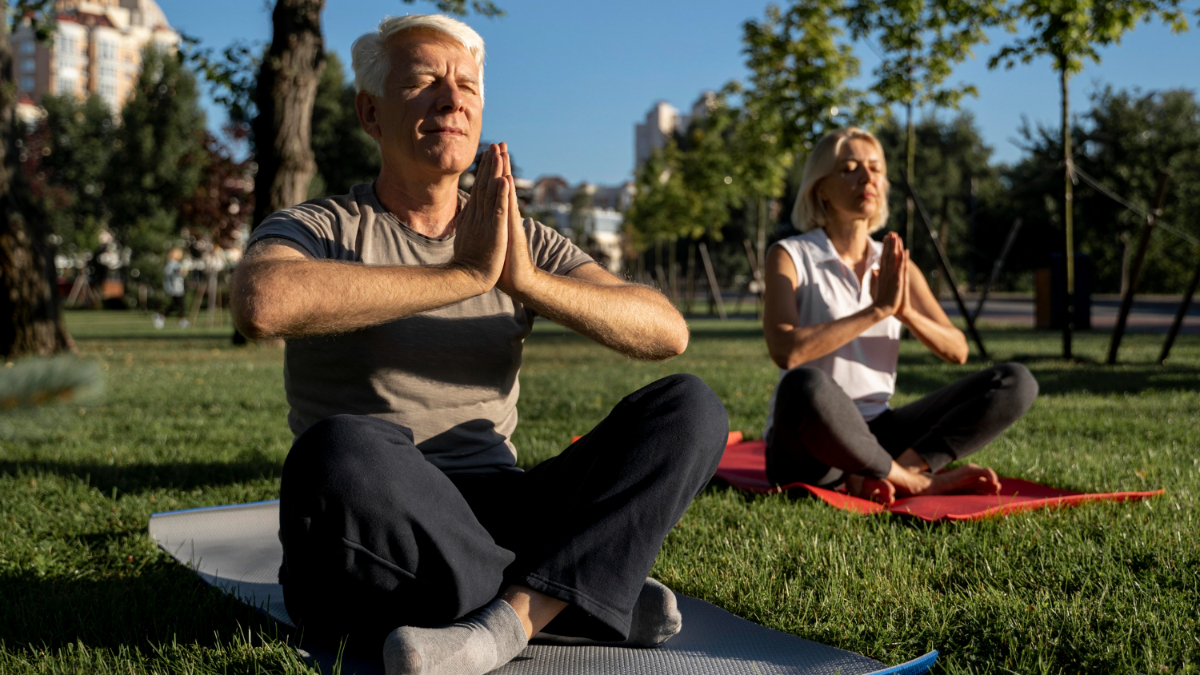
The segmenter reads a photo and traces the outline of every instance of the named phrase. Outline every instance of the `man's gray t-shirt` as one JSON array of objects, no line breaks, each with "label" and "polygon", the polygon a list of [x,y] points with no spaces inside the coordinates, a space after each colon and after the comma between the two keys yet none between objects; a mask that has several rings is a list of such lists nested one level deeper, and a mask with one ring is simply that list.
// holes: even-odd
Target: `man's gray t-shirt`
[{"label": "man's gray t-shirt", "polygon": [[[522,345],[531,330],[533,313],[496,288],[488,293],[382,325],[338,335],[287,340],[284,377],[291,431],[297,436],[314,423],[335,414],[371,415],[408,427],[425,458],[445,472],[484,472],[515,467],[516,452],[509,438],[516,427]],[[274,213],[254,229],[249,244],[266,239],[288,239],[313,258],[381,265],[440,265],[452,260],[454,237],[430,239],[406,227],[379,203],[372,184],[358,184],[346,195],[314,200]],[[564,275],[593,259],[553,229],[525,218],[524,225],[534,263],[545,272]]]}]

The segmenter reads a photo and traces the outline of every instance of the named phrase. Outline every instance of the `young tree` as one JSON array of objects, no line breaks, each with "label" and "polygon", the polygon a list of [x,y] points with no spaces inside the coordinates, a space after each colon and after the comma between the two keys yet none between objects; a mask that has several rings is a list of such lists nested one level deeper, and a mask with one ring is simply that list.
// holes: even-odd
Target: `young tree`
[{"label": "young tree", "polygon": [[193,234],[206,236],[214,243],[225,249],[238,243],[238,233],[252,215],[254,199],[252,173],[249,159],[236,160],[229,148],[211,134],[206,134],[204,149],[206,157],[198,184],[191,194],[184,198],[179,205],[179,225]]},{"label": "young tree", "polygon": [[[998,170],[991,163],[992,149],[985,144],[971,114],[963,112],[949,120],[928,115],[913,125],[914,144],[923,179],[922,198],[935,221],[929,224],[936,229],[942,226],[940,220],[944,215],[947,238],[943,243],[953,266],[961,270],[974,270],[984,275],[988,271],[1011,226],[1012,219],[993,208],[1003,191]],[[907,129],[895,120],[889,120],[879,127],[876,134],[883,146],[888,162],[888,176],[893,186],[889,196],[889,208],[893,214],[902,208],[908,197],[900,186],[901,158],[909,144]],[[933,245],[927,238],[919,238],[909,247],[915,260],[925,263],[927,270],[936,268]]]},{"label": "young tree", "polygon": [[[11,359],[28,355],[45,355],[75,348],[60,315],[54,283],[53,255],[48,243],[45,219],[31,197],[28,183],[20,166],[18,142],[19,125],[15,121],[16,87],[13,77],[13,59],[9,26],[0,31],[0,357]],[[12,5],[6,0],[0,0],[0,17],[13,20],[12,29],[24,21],[30,21],[39,39],[48,40],[53,31],[52,4],[49,0],[20,0]]]},{"label": "young tree", "polygon": [[112,158],[113,165],[121,170],[111,172],[107,193],[112,215],[108,228],[121,243],[133,249],[135,255],[160,252],[178,230],[178,211],[181,202],[193,194],[200,181],[207,155],[204,145],[206,134],[204,114],[199,107],[195,80],[178,55],[148,47],[144,50],[142,68],[132,97],[124,107]]},{"label": "young tree", "polygon": [[[842,0],[793,0],[784,10],[774,4],[768,5],[764,20],[743,23],[743,50],[751,76],[742,96],[742,109],[732,137],[738,166],[745,167],[736,178],[748,213],[755,213],[757,267],[763,268],[771,202],[783,194],[787,174],[797,156],[803,154],[826,133],[856,121],[863,123],[875,118],[875,112],[864,104],[863,93],[846,84],[858,74],[860,65],[850,45],[843,40],[844,30],[840,27]],[[740,88],[736,85],[726,90],[733,94]]]},{"label": "young tree", "polygon": [[378,175],[381,159],[378,144],[360,128],[357,118],[355,104],[356,91],[352,83],[346,82],[342,64],[334,52],[326,54],[327,64],[319,81],[312,114],[311,140],[317,172],[308,188],[308,198],[346,193],[354,184],[373,181]]},{"label": "young tree", "polygon": [[[876,80],[871,87],[885,110],[898,103],[906,107],[905,167],[909,180],[916,184],[916,129],[913,107],[930,105],[957,109],[963,96],[977,94],[975,87],[968,85],[949,86],[945,83],[954,66],[969,57],[973,46],[986,40],[984,29],[998,19],[1000,3],[972,0],[851,0],[844,12],[851,34],[857,39],[876,39],[885,53],[875,71]],[[906,244],[911,248],[914,244],[914,202],[906,197]]]},{"label": "young tree", "polygon": [[47,216],[49,231],[67,245],[86,250],[96,247],[98,232],[107,225],[109,214],[105,192],[110,160],[117,130],[112,111],[101,97],[93,95],[82,101],[73,96],[46,95],[41,102],[47,114],[21,141],[19,152],[23,170],[30,185],[33,197]]},{"label": "young tree", "polygon": [[845,83],[859,73],[859,63],[849,44],[839,41],[845,32],[838,25],[839,0],[795,0],[783,11],[775,3],[767,6],[765,20],[747,21],[743,27],[743,49],[751,75],[743,99],[745,107],[754,113],[762,124],[771,124],[774,128],[760,130],[773,136],[781,151],[793,154],[804,151],[829,131],[846,126],[857,116],[861,120],[872,114],[863,104],[862,94]]},{"label": "young tree", "polygon": [[[779,111],[762,106],[761,100],[748,100],[738,109],[728,141],[728,151],[734,156],[732,177],[743,208],[743,214],[753,218],[754,246],[757,277],[761,277],[765,267],[766,244],[772,225],[774,206],[785,191],[788,172],[792,169],[795,153],[781,146],[778,135],[783,123]],[[735,82],[727,85],[723,92],[726,97],[741,94],[741,86]]]},{"label": "young tree", "polygon": [[[1103,192],[1082,178],[1072,191],[1079,218],[1076,227],[1080,249],[1090,255],[1095,271],[1094,287],[1098,292],[1117,293],[1122,289],[1123,276],[1145,220],[1141,214],[1114,200],[1110,193],[1143,213],[1152,210],[1162,169],[1171,171],[1165,202],[1141,272],[1138,288],[1144,292],[1179,292],[1186,286],[1200,251],[1188,244],[1186,237],[1200,241],[1200,223],[1189,215],[1200,211],[1200,105],[1193,93],[1184,89],[1157,92],[1117,91],[1107,87],[1093,94],[1090,108],[1072,123],[1073,166],[1103,186]],[[1062,144],[1057,128],[1023,128],[1026,158],[1009,170],[1015,184],[1046,172],[1046,166],[1062,155]],[[1053,206],[1047,207],[1042,193],[1010,198],[1016,211],[1022,212],[1033,229],[1049,230],[1055,218]],[[1057,174],[1043,185],[1060,190],[1062,175]],[[1043,247],[1052,243],[1044,236]]]},{"label": "young tree", "polygon": [[1119,42],[1125,33],[1137,24],[1158,18],[1178,32],[1188,29],[1185,13],[1179,7],[1181,0],[1088,0],[1064,3],[1060,0],[1013,0],[1004,18],[1012,31],[1023,26],[1023,35],[1004,47],[988,61],[990,68],[1002,65],[1011,69],[1017,62],[1028,63],[1037,56],[1048,55],[1060,79],[1062,164],[1064,173],[1064,190],[1061,209],[1065,243],[1066,278],[1067,282],[1063,339],[1063,358],[1072,359],[1074,275],[1073,182],[1073,155],[1070,130],[1069,80],[1072,75],[1081,71],[1086,60],[1099,63],[1099,48]]}]

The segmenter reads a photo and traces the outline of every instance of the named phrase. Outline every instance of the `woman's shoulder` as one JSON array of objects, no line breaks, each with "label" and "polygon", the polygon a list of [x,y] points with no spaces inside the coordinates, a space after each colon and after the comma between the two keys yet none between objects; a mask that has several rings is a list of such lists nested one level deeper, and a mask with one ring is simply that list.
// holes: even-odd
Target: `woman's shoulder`
[{"label": "woman's shoulder", "polygon": [[776,244],[793,255],[809,259],[822,259],[826,257],[829,246],[828,239],[823,229],[817,228],[810,231],[779,240]]}]

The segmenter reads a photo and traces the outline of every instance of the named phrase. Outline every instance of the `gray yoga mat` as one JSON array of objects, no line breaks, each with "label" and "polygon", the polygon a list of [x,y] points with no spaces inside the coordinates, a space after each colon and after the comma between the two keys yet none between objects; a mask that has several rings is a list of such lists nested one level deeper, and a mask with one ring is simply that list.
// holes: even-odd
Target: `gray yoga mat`
[{"label": "gray yoga mat", "polygon": [[[658,649],[635,649],[599,645],[560,645],[536,640],[509,664],[493,672],[499,675],[664,675],[676,673],[695,675],[916,675],[927,672],[938,655],[936,651],[909,662],[889,668],[874,659],[761,627],[698,599],[678,595],[684,629]],[[205,582],[235,596],[282,623],[291,626],[276,575],[282,552],[278,537],[278,501],[273,501],[153,514],[148,531],[162,549],[198,574]],[[348,660],[342,664],[342,674],[374,675],[383,673],[382,663]],[[333,655],[316,650],[302,653],[326,673],[332,672]]]}]

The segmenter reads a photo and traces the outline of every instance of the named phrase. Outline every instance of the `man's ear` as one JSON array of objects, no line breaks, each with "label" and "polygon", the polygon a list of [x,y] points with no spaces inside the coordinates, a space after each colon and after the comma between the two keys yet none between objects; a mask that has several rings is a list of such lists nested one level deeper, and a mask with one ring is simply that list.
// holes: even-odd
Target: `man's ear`
[{"label": "man's ear", "polygon": [[379,139],[382,134],[378,117],[378,109],[373,96],[364,91],[359,91],[356,96],[355,102],[356,112],[361,128],[372,138]]}]

